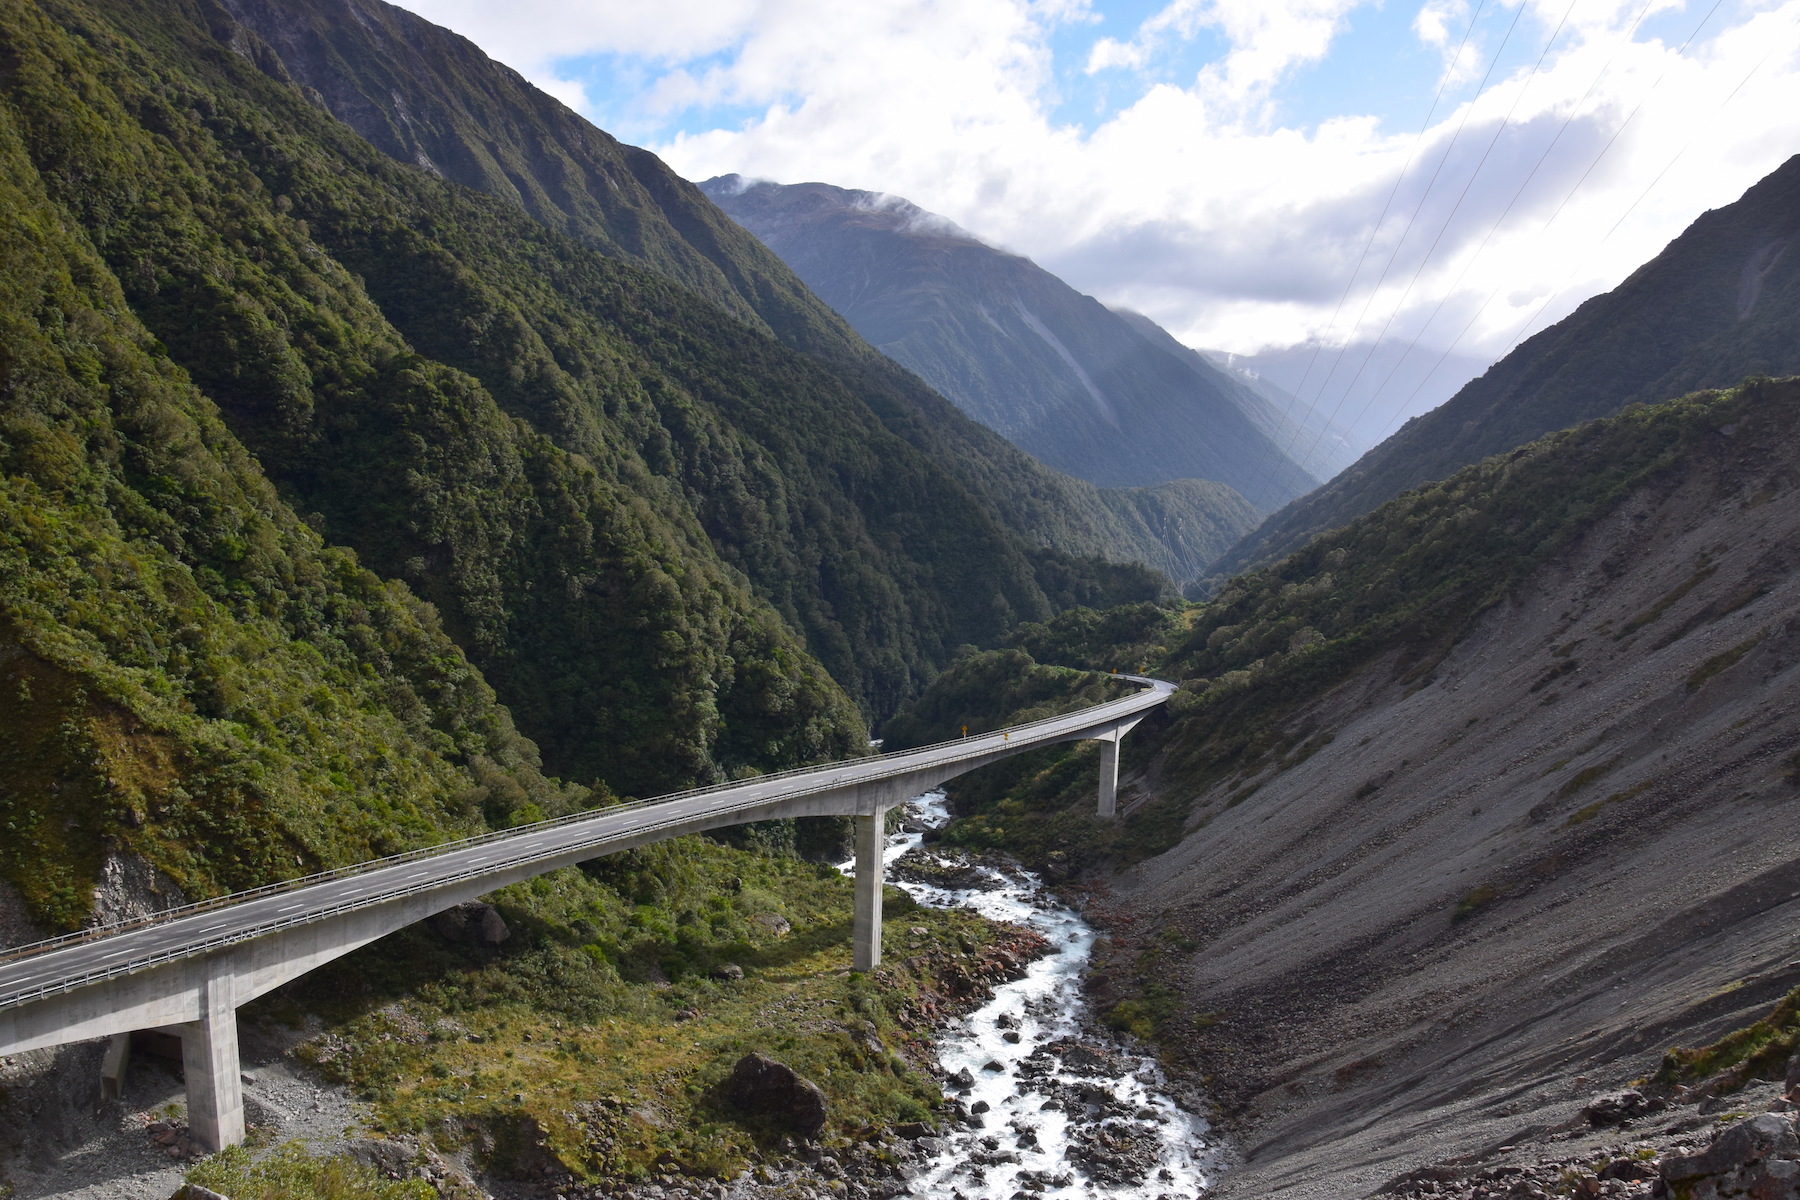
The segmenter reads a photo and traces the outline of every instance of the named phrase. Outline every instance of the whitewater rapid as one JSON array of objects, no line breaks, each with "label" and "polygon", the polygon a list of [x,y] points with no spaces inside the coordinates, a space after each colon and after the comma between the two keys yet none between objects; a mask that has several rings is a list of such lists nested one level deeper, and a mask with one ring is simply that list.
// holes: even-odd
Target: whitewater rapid
[{"label": "whitewater rapid", "polygon": [[[1053,946],[1021,979],[999,986],[988,1003],[951,1027],[938,1039],[937,1052],[951,1091],[972,1115],[971,1123],[930,1141],[926,1163],[910,1180],[910,1194],[940,1200],[1009,1200],[1018,1193],[1073,1200],[1186,1200],[1205,1190],[1213,1164],[1204,1121],[1182,1110],[1165,1092],[1165,1078],[1154,1059],[1103,1034],[1087,1016],[1080,983],[1095,941],[1095,932],[1077,913],[1055,900],[1030,873],[981,865],[984,887],[953,889],[897,878],[892,881],[926,906],[964,908],[1041,933]],[[909,854],[930,858],[921,831],[949,823],[944,793],[934,790],[911,801],[904,830],[889,837],[883,861],[890,866]],[[854,875],[853,860],[839,868]]]}]

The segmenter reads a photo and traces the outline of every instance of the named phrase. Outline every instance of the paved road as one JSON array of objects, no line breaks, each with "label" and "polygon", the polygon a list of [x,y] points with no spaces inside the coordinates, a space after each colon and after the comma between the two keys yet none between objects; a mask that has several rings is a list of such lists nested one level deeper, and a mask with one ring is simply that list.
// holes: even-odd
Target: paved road
[{"label": "paved road", "polygon": [[[763,809],[783,801],[908,774],[919,770],[1055,742],[1148,711],[1166,700],[1175,686],[1143,677],[1121,675],[1145,689],[1118,700],[1062,716],[934,746],[773,775],[592,812],[364,864],[171,912],[136,924],[92,931],[8,952],[0,963],[0,1010],[141,969],[462,880],[501,873],[592,845],[601,854],[607,845],[687,825],[694,819]],[[762,812],[755,819],[783,814]]]}]

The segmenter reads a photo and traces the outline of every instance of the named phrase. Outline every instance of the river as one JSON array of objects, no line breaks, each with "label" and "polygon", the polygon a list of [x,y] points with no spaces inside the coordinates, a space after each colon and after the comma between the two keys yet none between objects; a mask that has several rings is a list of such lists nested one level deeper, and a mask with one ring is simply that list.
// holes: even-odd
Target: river
[{"label": "river", "polygon": [[[1054,946],[1021,979],[999,986],[987,1004],[946,1030],[936,1048],[951,1090],[972,1114],[971,1122],[940,1138],[910,1182],[911,1194],[936,1200],[1007,1200],[1019,1193],[1084,1200],[1187,1200],[1205,1191],[1213,1165],[1206,1123],[1181,1109],[1166,1093],[1164,1076],[1154,1059],[1101,1033],[1086,1011],[1080,985],[1096,936],[1080,915],[1054,898],[1033,874],[981,865],[982,886],[956,890],[892,876],[893,882],[926,906],[960,907],[1035,930]],[[944,793],[935,790],[912,801],[904,831],[890,836],[884,860],[904,871],[903,856],[931,858],[935,850],[922,844],[922,830],[949,823]],[[853,861],[839,868],[853,875]]]}]

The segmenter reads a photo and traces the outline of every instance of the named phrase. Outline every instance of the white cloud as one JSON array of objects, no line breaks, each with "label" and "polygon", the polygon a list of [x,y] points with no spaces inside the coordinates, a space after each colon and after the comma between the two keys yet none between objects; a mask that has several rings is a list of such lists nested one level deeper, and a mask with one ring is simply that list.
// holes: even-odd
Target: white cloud
[{"label": "white cloud", "polygon": [[[789,182],[817,180],[903,196],[995,242],[1028,254],[1104,300],[1147,312],[1189,342],[1242,351],[1348,337],[1359,312],[1361,338],[1388,323],[1391,337],[1420,340],[1434,354],[1468,325],[1460,350],[1497,355],[1535,311],[1551,321],[1648,258],[1704,209],[1726,203],[1800,147],[1799,0],[1730,0],[1683,56],[1675,51],[1709,6],[1686,11],[1674,0],[1529,0],[1516,35],[1528,63],[1461,108],[1447,101],[1426,134],[1387,131],[1348,94],[1340,117],[1302,131],[1271,120],[1267,101],[1330,50],[1355,6],[1353,0],[1172,0],[1124,38],[1093,38],[1070,62],[1053,62],[1051,45],[1080,41],[1093,15],[1086,3],[1021,0],[534,0],[503,5],[466,0],[410,0],[413,9],[461,30],[538,81],[578,88],[557,66],[574,55],[617,54],[646,70],[646,85],[632,111],[593,113],[601,124],[668,121],[726,107],[730,118],[651,146],[691,179],[734,171]],[[1059,66],[1135,96],[1090,131],[1058,123]],[[1138,69],[1205,31],[1228,47],[1184,84],[1146,81]],[[1470,19],[1457,0],[1427,0],[1411,23],[1420,45],[1451,59]],[[1447,70],[1478,79],[1495,48],[1476,39]],[[1531,63],[1566,12],[1569,26],[1521,95]],[[1335,326],[1330,321],[1365,245],[1370,254]],[[1413,161],[1387,218],[1374,228],[1399,171]],[[1664,39],[1625,37],[1642,12]],[[1422,206],[1419,193],[1441,159],[1437,183]],[[1371,290],[1390,254],[1394,265],[1379,290]]]}]

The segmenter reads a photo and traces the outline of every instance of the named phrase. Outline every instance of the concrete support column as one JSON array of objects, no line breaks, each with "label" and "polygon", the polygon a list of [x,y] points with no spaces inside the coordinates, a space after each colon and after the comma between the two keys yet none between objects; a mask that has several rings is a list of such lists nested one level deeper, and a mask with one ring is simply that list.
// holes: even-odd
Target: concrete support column
[{"label": "concrete support column", "polygon": [[855,847],[853,970],[868,971],[878,966],[881,958],[882,914],[882,891],[884,879],[885,811],[878,809],[874,814],[856,816]]},{"label": "concrete support column", "polygon": [[228,952],[208,958],[203,964],[208,973],[200,989],[202,1019],[178,1026],[182,1038],[189,1127],[195,1139],[209,1151],[217,1151],[242,1141],[245,1133],[234,987],[233,955]]},{"label": "concrete support column", "polygon": [[114,1100],[123,1098],[130,1063],[132,1036],[129,1032],[112,1036],[102,1061],[101,1076],[101,1096],[103,1100]]},{"label": "concrete support column", "polygon": [[1098,815],[1103,818],[1115,817],[1117,790],[1119,755],[1122,731],[1114,730],[1100,741],[1101,754],[1099,772]]}]

